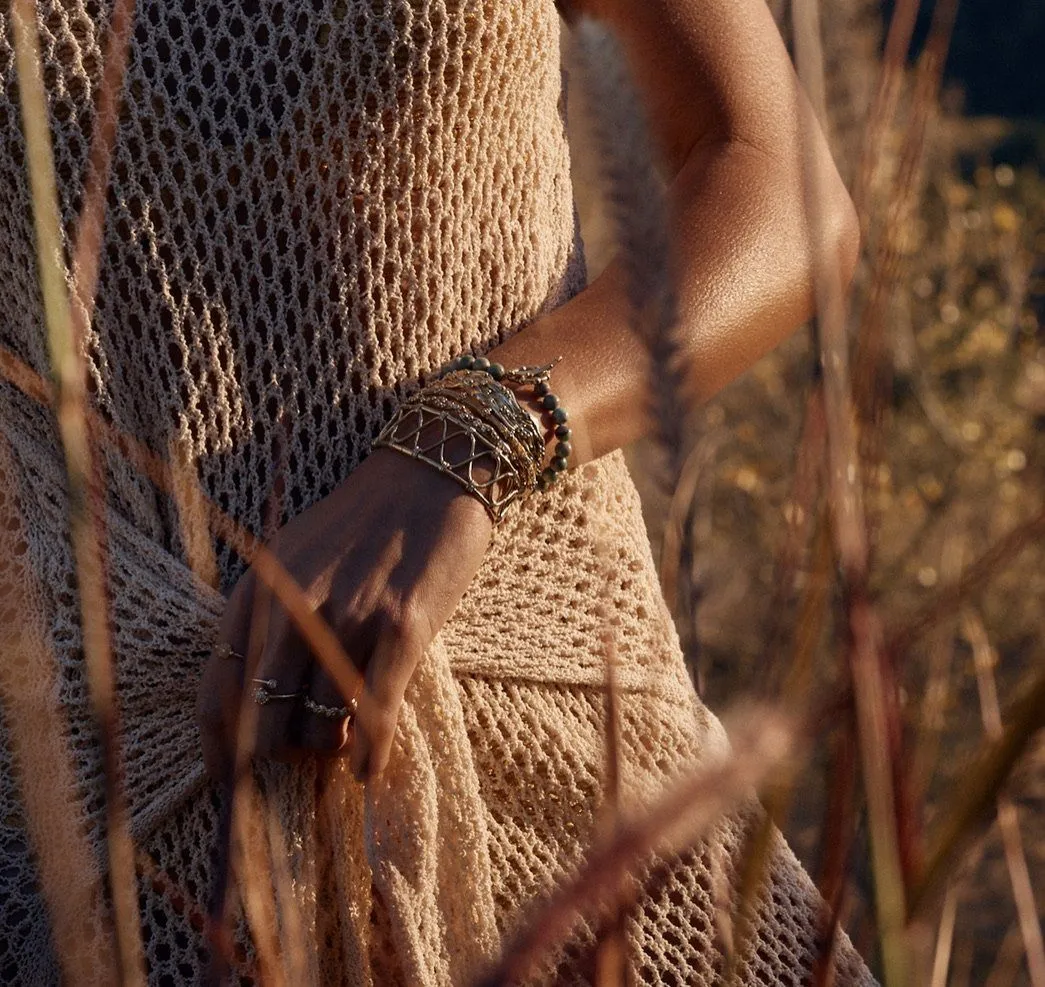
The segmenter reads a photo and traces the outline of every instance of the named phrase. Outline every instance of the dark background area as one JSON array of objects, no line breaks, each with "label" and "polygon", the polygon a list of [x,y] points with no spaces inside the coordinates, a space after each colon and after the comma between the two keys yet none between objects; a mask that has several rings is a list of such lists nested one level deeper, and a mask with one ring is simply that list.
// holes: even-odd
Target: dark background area
[{"label": "dark background area", "polygon": [[[1045,0],[958,0],[958,12],[946,72],[948,82],[958,84],[966,94],[963,109],[966,114],[1030,118],[1045,123]],[[912,53],[920,51],[930,25],[933,4],[922,2]],[[883,6],[887,16],[891,16],[895,0],[886,0]]]}]

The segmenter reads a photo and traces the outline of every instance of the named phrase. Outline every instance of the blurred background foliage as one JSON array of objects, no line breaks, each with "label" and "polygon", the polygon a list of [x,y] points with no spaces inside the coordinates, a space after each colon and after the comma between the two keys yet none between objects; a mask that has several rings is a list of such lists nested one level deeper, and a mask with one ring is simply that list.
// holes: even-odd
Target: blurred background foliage
[{"label": "blurred background foliage", "polygon": [[[1045,120],[1045,60],[1040,56],[1045,47],[1045,4],[1038,0],[962,0],[958,9],[946,70],[947,81],[961,88],[965,113],[976,116],[989,115]],[[931,9],[922,9],[919,14],[912,50],[915,54],[920,51],[929,30]],[[884,5],[885,15],[891,16],[895,2],[888,0]]]},{"label": "blurred background foliage", "polygon": [[[880,449],[865,462],[865,489],[873,523],[872,582],[886,625],[899,626],[1005,534],[1042,511],[1045,476],[1045,180],[1045,4],[1040,0],[960,0],[939,100],[929,116],[912,202],[894,229],[900,275],[884,319],[890,378]],[[809,331],[801,331],[693,415],[688,427],[704,458],[691,515],[693,622],[678,625],[699,688],[714,709],[763,691],[774,673],[773,635],[795,622],[795,612],[772,612],[783,602],[777,582],[785,534],[800,509],[792,498],[796,454],[814,362]],[[991,665],[1003,716],[1030,672],[1045,660],[1045,548],[1031,541],[959,612],[910,649],[900,669],[905,738],[926,827],[985,741],[985,715],[977,662]],[[1010,878],[997,825],[986,827],[953,882],[957,911],[948,985],[1029,983]],[[846,181],[855,181],[893,3],[876,0],[832,0],[820,6],[833,148]],[[1019,766],[1011,786],[1039,918],[1045,910],[1045,745],[1039,742]],[[591,275],[600,271],[615,247],[598,189],[598,167],[587,141],[580,94],[570,96],[578,201]],[[934,9],[922,3],[897,113],[875,154],[880,174],[868,205],[872,226],[880,222],[913,121],[913,73]],[[815,877],[823,865],[828,728],[820,756],[803,774],[787,825],[787,836]],[[847,926],[865,956],[875,953],[866,845],[854,852]],[[652,449],[641,444],[629,453],[655,553],[660,545],[667,502],[652,480]],[[843,627],[838,599],[817,650],[822,679],[838,675]],[[873,282],[870,239],[852,293],[849,325],[854,337]],[[787,0],[769,1],[789,42]]]}]

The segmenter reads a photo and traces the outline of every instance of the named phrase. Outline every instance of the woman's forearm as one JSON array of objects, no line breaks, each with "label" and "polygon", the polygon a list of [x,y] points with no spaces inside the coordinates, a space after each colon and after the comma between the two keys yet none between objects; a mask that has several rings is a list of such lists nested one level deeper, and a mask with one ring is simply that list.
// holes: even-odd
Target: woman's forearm
[{"label": "woman's forearm", "polygon": [[[775,157],[743,143],[722,143],[693,148],[669,189],[674,218],[671,233],[679,308],[678,339],[688,361],[688,401],[700,404],[780,342],[812,313],[814,268],[817,259],[838,265],[846,282],[855,266],[858,237],[855,215],[825,147],[818,153],[815,178],[825,227],[814,234],[806,222],[799,147]],[[506,366],[545,363],[561,355],[562,360],[553,373],[555,390],[570,415],[574,449],[573,466],[633,442],[651,431],[646,390],[658,375],[631,323],[622,265],[616,260],[591,285],[562,307],[533,322],[488,355]]]}]

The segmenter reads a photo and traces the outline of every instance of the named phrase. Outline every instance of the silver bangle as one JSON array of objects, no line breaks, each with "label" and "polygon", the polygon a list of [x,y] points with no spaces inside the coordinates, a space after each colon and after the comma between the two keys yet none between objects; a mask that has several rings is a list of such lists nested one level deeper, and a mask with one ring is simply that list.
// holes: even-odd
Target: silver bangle
[{"label": "silver bangle", "polygon": [[300,691],[288,693],[276,693],[278,686],[276,679],[259,679],[255,678],[251,680],[257,687],[253,693],[254,702],[261,706],[273,701],[298,699],[301,695]]}]

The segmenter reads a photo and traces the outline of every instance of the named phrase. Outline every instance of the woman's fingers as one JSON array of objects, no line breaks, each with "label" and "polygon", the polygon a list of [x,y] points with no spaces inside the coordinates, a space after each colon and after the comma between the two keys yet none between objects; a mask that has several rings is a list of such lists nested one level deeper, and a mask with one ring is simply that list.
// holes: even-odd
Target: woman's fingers
[{"label": "woman's fingers", "polygon": [[388,764],[400,708],[409,680],[421,657],[424,646],[420,638],[411,631],[398,626],[380,634],[366,668],[364,689],[359,699],[351,745],[351,768],[357,780],[364,781],[381,773]]},{"label": "woman's fingers", "polygon": [[222,615],[216,644],[203,670],[197,704],[197,718],[201,733],[201,742],[205,767],[209,775],[216,780],[227,778],[232,766],[242,691],[245,679],[254,592],[253,574],[248,571],[231,593]]},{"label": "woman's fingers", "polygon": [[[238,740],[245,752],[263,758],[294,760],[306,751],[329,756],[343,750],[351,756],[352,771],[360,781],[382,772],[388,764],[400,708],[408,683],[427,643],[423,620],[411,623],[385,613],[368,621],[354,621],[351,631],[340,634],[370,654],[366,664],[364,686],[352,718],[335,715],[340,709],[353,706],[352,697],[343,697],[333,679],[319,665],[285,611],[268,594],[256,592],[249,572],[233,591],[223,614],[218,644],[205,669],[198,706],[205,764],[209,773],[220,779],[229,779]],[[251,715],[242,721],[250,736],[237,737],[244,703],[249,703]],[[377,633],[363,631],[368,622]],[[239,657],[220,656],[223,649]]]},{"label": "woman's fingers", "polygon": [[275,606],[269,616],[266,636],[260,659],[248,685],[258,709],[257,733],[254,744],[254,754],[259,757],[286,760],[294,759],[301,745],[297,732],[302,699],[306,693],[312,660],[307,646],[283,609]]},{"label": "woman's fingers", "polygon": [[317,662],[312,665],[312,673],[304,695],[300,701],[300,743],[305,748],[320,754],[334,754],[345,748],[351,728],[349,716],[339,716],[334,713],[343,709],[350,710],[353,701],[342,697],[337,687]]},{"label": "woman's fingers", "polygon": [[198,720],[200,728],[203,759],[207,773],[215,780],[222,780],[228,777],[232,764],[232,756],[243,675],[243,666],[241,662],[213,655],[209,660],[203,679],[198,707]]}]

